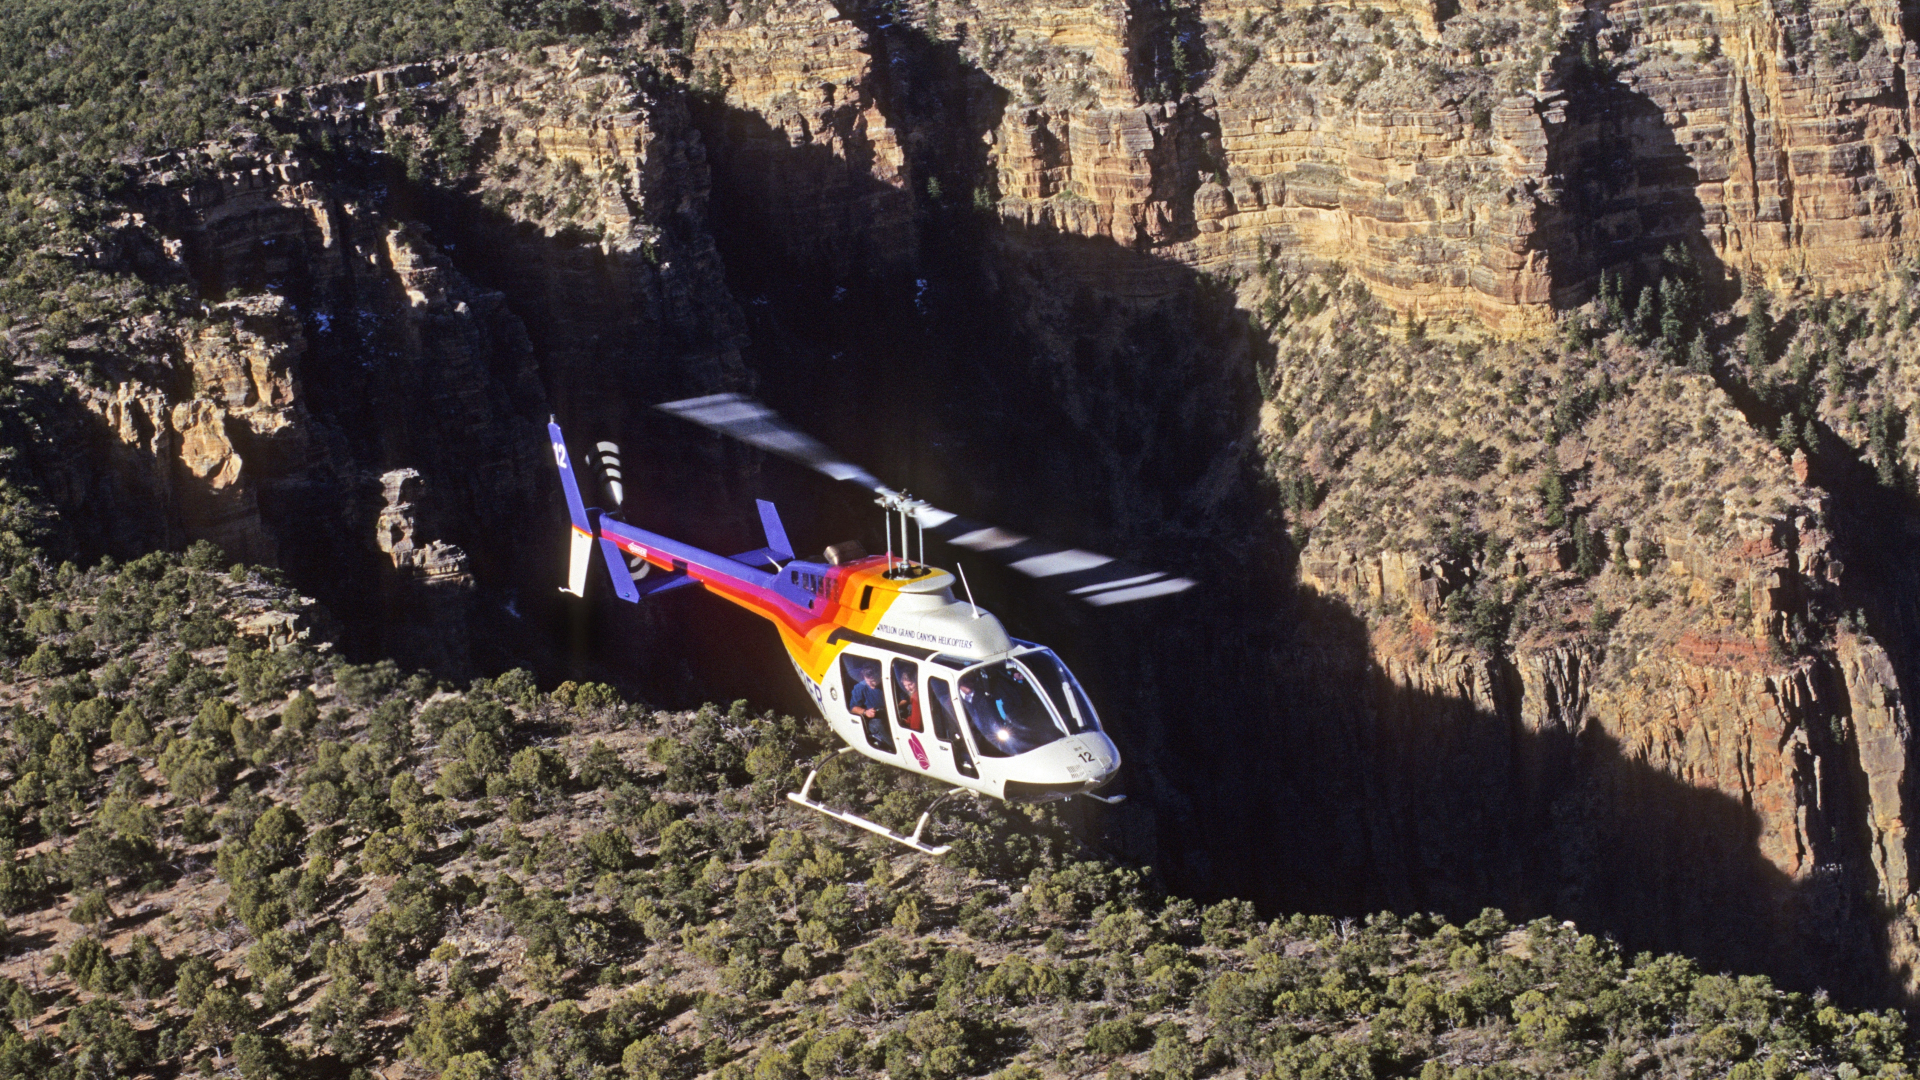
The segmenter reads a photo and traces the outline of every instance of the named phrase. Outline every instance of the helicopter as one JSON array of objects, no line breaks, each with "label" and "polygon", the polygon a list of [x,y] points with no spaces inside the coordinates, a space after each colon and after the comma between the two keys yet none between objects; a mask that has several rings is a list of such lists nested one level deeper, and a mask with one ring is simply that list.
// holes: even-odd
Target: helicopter
[{"label": "helicopter", "polygon": [[[619,599],[633,603],[673,589],[696,585],[772,621],[804,687],[844,746],[834,756],[853,752],[963,791],[1012,803],[1046,802],[1081,795],[1112,804],[1125,798],[1098,794],[1117,775],[1121,758],[1080,684],[1053,650],[1010,636],[997,618],[975,604],[962,567],[951,573],[925,561],[926,534],[1002,560],[1029,577],[1059,581],[1073,597],[1099,607],[1184,592],[1195,583],[1079,549],[1063,549],[949,513],[882,483],[745,395],[726,393],[665,403],[656,408],[874,492],[887,521],[887,551],[871,556],[856,541],[828,546],[819,559],[798,558],[773,503],[756,499],[766,546],[727,557],[618,520],[624,492],[618,445],[602,441],[593,448],[612,510],[586,506],[561,427],[550,419],[549,434],[571,521],[568,582],[560,591],[582,598],[597,550]],[[813,798],[816,764],[790,801],[932,856],[950,849],[924,839],[936,798],[909,835]]]}]

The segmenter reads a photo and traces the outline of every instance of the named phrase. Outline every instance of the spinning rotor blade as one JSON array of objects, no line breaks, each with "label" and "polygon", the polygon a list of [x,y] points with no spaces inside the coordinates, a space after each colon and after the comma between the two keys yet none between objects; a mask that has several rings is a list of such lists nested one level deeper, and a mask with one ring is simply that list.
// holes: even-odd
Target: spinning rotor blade
[{"label": "spinning rotor blade", "polygon": [[1099,607],[1186,591],[1196,582],[1145,569],[1084,550],[1063,548],[942,511],[887,487],[866,470],[836,457],[825,445],[794,428],[766,406],[744,395],[727,393],[666,403],[657,408],[804,465],[833,479],[855,483],[877,493],[913,519],[924,531],[959,547],[989,555],[1031,578],[1054,580],[1075,597]]},{"label": "spinning rotor blade", "polygon": [[885,495],[895,494],[869,473],[857,466],[839,459],[823,444],[792,427],[769,408],[744,395],[725,393],[661,404],[657,408],[804,465],[835,480],[852,482]]}]

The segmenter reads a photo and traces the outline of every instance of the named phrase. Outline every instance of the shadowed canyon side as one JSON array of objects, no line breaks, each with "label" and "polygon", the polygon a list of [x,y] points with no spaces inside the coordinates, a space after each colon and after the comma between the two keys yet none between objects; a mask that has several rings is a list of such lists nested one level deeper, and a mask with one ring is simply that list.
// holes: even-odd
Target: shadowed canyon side
[{"label": "shadowed canyon side", "polygon": [[[1501,382],[1498,346],[1463,373],[1455,356],[1415,345],[1375,372],[1326,339],[1318,310],[1283,302],[1272,339],[1243,313],[1271,297],[1328,301],[1343,319],[1389,308],[1445,311],[1383,262],[1348,258],[1352,300],[1297,223],[1353,213],[1274,202],[1269,217],[1248,216],[1254,195],[1300,186],[1212,168],[1229,129],[1227,89],[1159,104],[1099,59],[1147,49],[1127,21],[946,6],[911,26],[859,15],[812,39],[769,25],[706,34],[701,46],[731,81],[722,106],[701,112],[725,210],[715,218],[732,280],[764,298],[749,356],[776,399],[843,401],[819,421],[885,461],[887,435],[938,439],[947,470],[972,469],[996,514],[1096,546],[1196,542],[1228,587],[1149,623],[1094,626],[1003,596],[1054,639],[1080,641],[1119,700],[1149,805],[1115,828],[1187,885],[1292,905],[1506,906],[1604,925],[1630,943],[1687,947],[1714,962],[1875,997],[1907,982],[1908,738],[1898,663],[1872,638],[1845,630],[1811,654],[1791,644],[1885,580],[1831,560],[1827,501],[1704,374],[1641,368],[1619,353]],[[1589,295],[1600,270],[1657,263],[1675,243],[1697,252],[1708,289],[1720,263],[1770,276],[1814,266],[1798,243],[1842,224],[1771,234],[1729,209],[1698,120],[1681,132],[1665,125],[1675,90],[1648,77],[1654,58],[1595,13],[1565,20],[1578,52],[1537,67],[1549,90],[1490,104],[1489,125],[1535,117],[1540,199],[1520,246],[1539,254],[1537,306]],[[1883,212],[1862,241],[1895,260],[1907,173],[1898,168],[1849,181]],[[1244,472],[1266,454],[1299,540],[1300,601],[1282,604],[1289,541],[1255,527],[1276,497]],[[1523,608],[1511,647],[1487,655],[1459,634],[1475,601]],[[1172,313],[1230,327],[1142,363],[1139,326]],[[907,373],[944,394],[855,420],[854,385],[899,385]],[[1615,521],[1608,575],[1576,574],[1575,531]],[[897,217],[916,206],[918,229],[836,230],[848,197]],[[1000,442],[1029,448],[1057,474],[1008,482]],[[1220,375],[1273,388],[1256,431]],[[1197,271],[1256,270],[1214,297]],[[1546,474],[1572,489],[1540,529]],[[1173,460],[1192,470],[1175,488],[1139,469]],[[1703,499],[1713,476],[1743,478],[1735,499]],[[1805,155],[1794,173],[1810,190],[1827,165]],[[952,208],[974,199],[1000,222],[985,226]],[[996,342],[976,329],[987,311],[1012,327]],[[924,468],[911,480],[932,491],[957,479]],[[1221,428],[1192,427],[1193,417],[1237,417]],[[990,72],[968,60],[997,52],[1004,67]],[[782,303],[779,281],[811,280]],[[1227,52],[1209,35],[1217,79]]]},{"label": "shadowed canyon side", "polygon": [[[524,62],[490,55],[390,71],[259,101],[258,126],[270,135],[146,161],[119,247],[99,258],[213,299],[207,319],[179,329],[147,317],[130,356],[99,352],[100,371],[118,377],[106,391],[84,384],[50,395],[44,411],[57,432],[38,468],[93,547],[124,554],[205,537],[237,557],[281,566],[343,618],[345,646],[459,673],[541,654],[529,642],[565,625],[544,584],[559,572],[547,513],[553,478],[540,424],[562,409],[587,433],[612,430],[645,405],[646,392],[707,391],[737,368],[738,319],[699,217],[706,178],[697,135],[688,131],[678,93],[661,94],[583,55],[536,56]],[[439,158],[424,126],[429,119],[456,159]],[[394,470],[414,472],[404,500]]]},{"label": "shadowed canyon side", "polygon": [[[558,607],[559,518],[539,422],[558,412],[582,446],[610,437],[625,446],[636,519],[717,547],[749,548],[748,496],[774,489],[821,494],[647,411],[673,396],[750,387],[852,458],[934,500],[1037,534],[1205,578],[1206,590],[1152,610],[1089,615],[982,567],[973,585],[1023,635],[1057,646],[1092,685],[1130,762],[1130,806],[1099,818],[1110,846],[1161,867],[1182,891],[1320,911],[1509,908],[1869,1002],[1912,992],[1908,701],[1920,613],[1901,544],[1916,515],[1908,501],[1875,502],[1867,416],[1832,394],[1783,421],[1708,299],[1735,274],[1806,292],[1874,287],[1905,257],[1914,192],[1908,46],[1894,7],[1475,4],[1441,19],[1425,5],[841,4],[796,0],[702,27],[683,56],[562,47],[469,56],[259,100],[259,138],[146,161],[116,247],[91,257],[194,290],[209,306],[192,326],[146,319],[124,349],[80,346],[102,379],[33,382],[48,435],[36,471],[100,549],[124,553],[211,537],[236,557],[277,564],[341,618],[348,650],[461,672],[527,663],[554,677],[580,672],[564,650],[607,641],[589,662],[654,695],[790,697],[772,640],[693,599],[616,615]],[[1698,365],[1554,316],[1575,303],[1620,304],[1607,281],[1680,280],[1697,295]],[[793,517],[815,542],[875,531],[867,506],[830,499]],[[1888,402],[1920,402],[1910,363],[1853,381]],[[1774,353],[1825,331],[1775,326]]]}]

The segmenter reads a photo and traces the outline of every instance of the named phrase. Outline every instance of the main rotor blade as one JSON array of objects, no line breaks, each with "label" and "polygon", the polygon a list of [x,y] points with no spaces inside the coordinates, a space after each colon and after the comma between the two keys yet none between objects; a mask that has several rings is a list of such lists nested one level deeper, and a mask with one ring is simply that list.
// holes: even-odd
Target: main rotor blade
[{"label": "main rotor blade", "polygon": [[773,411],[755,400],[736,393],[724,393],[662,404],[657,408],[802,464],[835,480],[852,482],[882,493],[891,492],[878,479],[859,467],[838,458],[823,444],[789,425]]},{"label": "main rotor blade", "polygon": [[1061,547],[955,515],[929,506],[922,506],[911,511],[911,517],[930,534],[954,546],[982,553],[1031,578],[1045,579],[1063,587],[1075,598],[1096,606],[1120,604],[1184,591],[1196,585],[1193,580],[1149,570],[1087,550]]},{"label": "main rotor blade", "polygon": [[[1028,576],[1052,581],[1066,588],[1069,594],[1094,606],[1108,606],[1181,592],[1194,586],[1192,579],[1170,576],[1079,549],[1062,548],[944,511],[916,501],[908,513],[925,532],[956,546],[985,554]],[[857,484],[886,496],[901,496],[867,471],[835,456],[826,446],[792,426],[766,406],[741,394],[725,393],[661,404],[657,408],[799,463],[833,479]]]}]

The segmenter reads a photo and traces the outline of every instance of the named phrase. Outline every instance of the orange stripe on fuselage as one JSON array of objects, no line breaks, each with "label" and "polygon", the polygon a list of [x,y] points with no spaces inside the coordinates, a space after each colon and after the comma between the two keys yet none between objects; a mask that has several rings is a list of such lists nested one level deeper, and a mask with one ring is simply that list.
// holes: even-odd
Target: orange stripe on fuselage
[{"label": "orange stripe on fuselage", "polygon": [[[891,580],[883,576],[889,561],[883,556],[873,556],[850,565],[827,568],[824,588],[809,611],[778,595],[693,564],[686,565],[685,572],[710,591],[773,622],[793,660],[816,682],[823,681],[832,663],[845,644],[827,641],[836,626],[870,635],[899,593]],[[617,539],[616,544],[628,553],[644,558],[651,565],[670,572],[675,569],[674,559],[633,542]],[[867,611],[858,609],[859,595],[870,584],[875,591]]]}]

